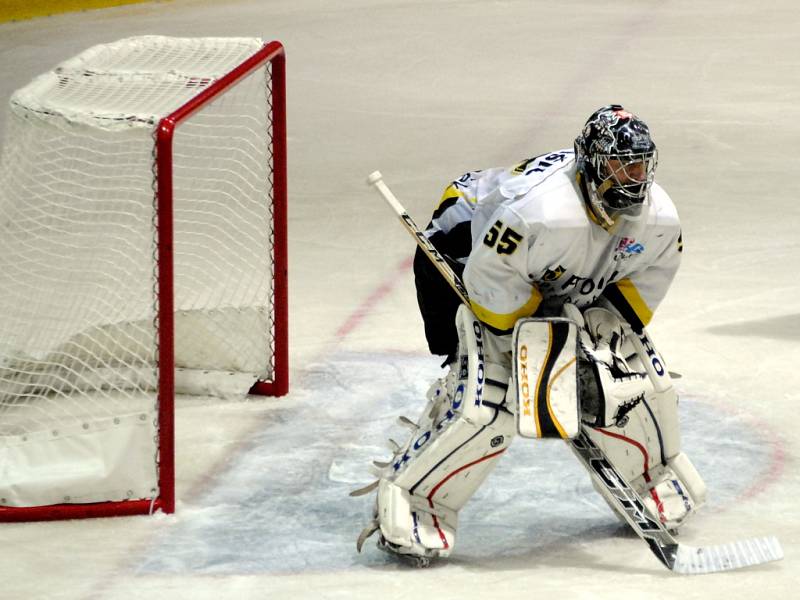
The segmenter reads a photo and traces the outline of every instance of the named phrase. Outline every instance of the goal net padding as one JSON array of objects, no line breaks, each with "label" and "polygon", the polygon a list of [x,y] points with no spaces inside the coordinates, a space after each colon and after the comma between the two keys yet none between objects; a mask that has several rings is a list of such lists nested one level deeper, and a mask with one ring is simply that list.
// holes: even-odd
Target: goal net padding
[{"label": "goal net padding", "polygon": [[0,166],[0,521],[139,513],[174,509],[174,395],[286,394],[288,386],[286,330],[286,181],[284,53],[280,43],[247,38],[175,38],[144,36],[92,47],[12,94]]}]

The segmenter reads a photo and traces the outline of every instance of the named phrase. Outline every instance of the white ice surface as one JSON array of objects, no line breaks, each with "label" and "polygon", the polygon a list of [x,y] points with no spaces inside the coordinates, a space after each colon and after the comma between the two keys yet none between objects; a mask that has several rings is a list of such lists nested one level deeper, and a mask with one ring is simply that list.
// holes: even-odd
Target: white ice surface
[{"label": "white ice surface", "polygon": [[[180,399],[177,417],[178,512],[174,515],[68,522],[0,525],[0,599],[232,598],[438,598],[791,598],[800,567],[800,478],[797,471],[800,340],[799,156],[800,126],[800,7],[795,0],[776,0],[766,5],[741,1],[419,1],[175,0],[0,25],[0,103],[33,77],[90,45],[139,34],[260,36],[285,42],[288,62],[292,392],[285,399],[236,401]],[[364,554],[355,554],[355,538],[366,520],[371,498],[350,499],[347,492],[370,481],[369,461],[387,456],[384,439],[404,435],[394,420],[399,413],[416,419],[428,381],[439,373],[435,359],[426,355],[409,266],[413,244],[364,179],[377,168],[412,215],[423,224],[448,179],[468,169],[507,164],[542,151],[570,145],[587,114],[608,102],[621,102],[648,120],[660,150],[659,180],[678,205],[684,225],[685,262],[650,331],[673,369],[684,374],[679,382],[685,448],[710,486],[709,504],[682,532],[683,541],[697,546],[777,533],[787,555],[783,562],[716,576],[679,577],[664,570],[639,540],[621,529],[563,444],[517,441],[464,513],[453,559],[422,572],[395,565],[369,543]]]}]

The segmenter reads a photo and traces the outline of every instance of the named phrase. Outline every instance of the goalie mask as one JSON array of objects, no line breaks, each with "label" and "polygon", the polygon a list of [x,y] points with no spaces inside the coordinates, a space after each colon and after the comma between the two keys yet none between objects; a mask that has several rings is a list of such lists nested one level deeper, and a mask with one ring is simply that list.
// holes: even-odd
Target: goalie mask
[{"label": "goalie mask", "polygon": [[610,227],[620,219],[636,220],[647,202],[657,163],[657,149],[651,138],[648,126],[634,115],[628,112],[620,105],[609,105],[598,110],[589,117],[581,133],[575,140],[575,149],[578,170],[585,182],[592,211],[601,222]]}]

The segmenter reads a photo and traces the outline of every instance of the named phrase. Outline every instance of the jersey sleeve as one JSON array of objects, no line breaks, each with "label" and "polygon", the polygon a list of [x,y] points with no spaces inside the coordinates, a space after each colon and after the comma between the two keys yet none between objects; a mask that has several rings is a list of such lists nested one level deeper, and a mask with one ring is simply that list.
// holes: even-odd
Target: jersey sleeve
[{"label": "jersey sleeve", "polygon": [[651,320],[654,312],[665,296],[680,265],[683,246],[682,235],[679,229],[671,238],[669,242],[656,258],[646,267],[610,285],[604,290],[601,299],[608,304],[637,331],[641,331]]},{"label": "jersey sleeve", "polygon": [[538,288],[528,277],[528,253],[533,241],[532,230],[517,213],[507,207],[501,207],[494,212],[481,231],[477,232],[464,274],[465,285],[469,294],[472,312],[495,334],[504,335],[511,333],[517,320],[532,315],[540,305],[542,296]]},{"label": "jersey sleeve", "polygon": [[441,253],[458,262],[464,263],[472,248],[472,222],[478,198],[485,181],[493,182],[505,171],[498,168],[467,172],[451,182],[444,191],[424,234]]}]

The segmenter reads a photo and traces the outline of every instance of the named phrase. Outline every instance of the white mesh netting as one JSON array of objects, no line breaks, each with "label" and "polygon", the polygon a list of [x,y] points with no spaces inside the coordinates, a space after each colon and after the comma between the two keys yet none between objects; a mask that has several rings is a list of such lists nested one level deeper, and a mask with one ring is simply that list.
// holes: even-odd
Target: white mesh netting
[{"label": "white mesh netting", "polygon": [[[0,164],[0,507],[152,497],[157,484],[158,291],[165,283],[158,281],[154,131],[160,120],[263,47],[260,39],[182,39],[146,36],[94,47],[36,79],[11,97],[8,130]],[[269,63],[252,72],[177,128],[174,140],[174,260],[176,381],[186,391],[205,394],[247,390],[257,377],[270,379],[273,359],[272,248],[271,72]]]}]

